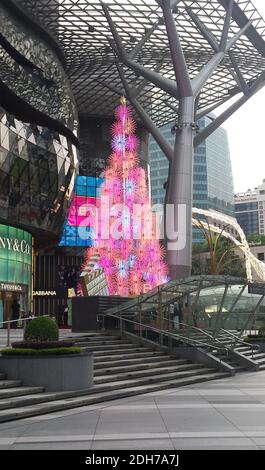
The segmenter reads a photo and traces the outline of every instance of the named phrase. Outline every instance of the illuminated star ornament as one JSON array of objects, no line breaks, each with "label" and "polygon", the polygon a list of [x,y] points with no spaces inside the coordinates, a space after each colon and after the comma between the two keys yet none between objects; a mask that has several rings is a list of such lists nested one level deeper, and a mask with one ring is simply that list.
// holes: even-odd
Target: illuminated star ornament
[{"label": "illuminated star ornament", "polygon": [[[87,250],[83,267],[89,265],[91,257],[97,252],[99,256],[97,266],[104,269],[110,295],[129,296],[135,296],[147,292],[155,287],[168,281],[168,269],[164,259],[164,250],[156,238],[155,223],[155,216],[152,212],[146,174],[144,169],[139,166],[137,152],[139,141],[135,134],[136,124],[132,117],[132,110],[126,105],[126,100],[123,96],[115,112],[116,121],[111,128],[112,140],[111,144],[112,152],[108,160],[108,165],[104,173],[104,182],[101,188],[101,195],[109,198],[110,207],[120,207],[107,214],[101,211],[99,225],[108,224],[117,230],[110,230],[109,238],[98,236],[94,243],[94,247]],[[144,208],[136,220],[134,210],[136,204],[138,208]],[[149,230],[145,229],[145,224],[149,224]]]}]

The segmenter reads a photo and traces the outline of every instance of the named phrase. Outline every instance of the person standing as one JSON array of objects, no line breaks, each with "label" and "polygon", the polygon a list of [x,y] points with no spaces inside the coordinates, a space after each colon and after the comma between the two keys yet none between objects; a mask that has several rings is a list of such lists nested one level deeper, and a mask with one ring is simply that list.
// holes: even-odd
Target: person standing
[{"label": "person standing", "polygon": [[67,326],[68,322],[68,305],[66,304],[64,308],[63,315],[63,325],[66,326]]},{"label": "person standing", "polygon": [[179,329],[179,306],[178,302],[175,302],[174,305],[174,312],[173,321],[174,329],[177,330]]},{"label": "person standing", "polygon": [[11,325],[12,328],[17,328],[17,324],[19,319],[20,313],[20,304],[19,304],[17,299],[14,299],[12,306],[12,320],[14,320]]}]

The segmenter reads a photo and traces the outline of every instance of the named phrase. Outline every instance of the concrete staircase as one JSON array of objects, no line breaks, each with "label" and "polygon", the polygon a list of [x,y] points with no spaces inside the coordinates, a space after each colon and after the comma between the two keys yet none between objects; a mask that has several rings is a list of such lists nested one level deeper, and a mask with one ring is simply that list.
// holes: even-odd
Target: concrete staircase
[{"label": "concrete staircase", "polygon": [[[260,351],[259,345],[248,345],[248,343],[244,343],[241,340],[235,348],[234,346],[234,351],[239,353],[255,362],[259,366],[259,370],[265,370],[265,352]],[[233,358],[228,355],[224,352],[221,352],[217,349],[210,352],[220,359],[234,368],[236,372],[241,372],[246,370],[246,367],[243,366]],[[234,342],[236,338],[231,337],[231,333],[230,335],[229,332],[222,331],[224,332],[219,333],[216,338],[218,341],[219,346],[229,347]],[[193,337],[201,341],[205,340],[205,336],[195,333],[194,332]],[[233,335],[236,337],[239,333],[236,331],[232,331]]]},{"label": "concrete staircase", "polygon": [[98,332],[75,338],[76,344],[86,351],[94,351],[94,386],[89,389],[73,392],[46,392],[40,387],[25,387],[20,380],[7,380],[2,373],[0,381],[0,422],[2,422],[59,411],[126,397],[178,387],[221,378],[229,376],[226,372],[219,372],[214,369],[204,367],[202,364],[194,364],[184,359],[180,359],[168,355],[163,351],[158,351],[151,348],[138,345],[115,336],[105,335]]},{"label": "concrete staircase", "polygon": [[264,370],[265,370],[265,352],[260,351],[260,349],[258,345],[253,347],[247,345],[247,343],[246,342],[246,346],[242,345],[235,348],[236,351],[249,358],[259,365],[259,371]]}]

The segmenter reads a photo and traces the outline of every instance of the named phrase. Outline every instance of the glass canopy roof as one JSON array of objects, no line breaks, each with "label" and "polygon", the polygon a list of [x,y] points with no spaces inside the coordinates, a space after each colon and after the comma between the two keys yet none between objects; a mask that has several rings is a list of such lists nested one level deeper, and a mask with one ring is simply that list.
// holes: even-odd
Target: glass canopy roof
[{"label": "glass canopy roof", "polygon": [[120,315],[124,317],[137,314],[139,311],[143,312],[150,312],[154,309],[165,309],[176,301],[185,303],[189,297],[195,308],[198,304],[203,310],[215,313],[219,311],[229,313],[240,311],[242,313],[252,314],[262,301],[262,307],[264,312],[264,294],[252,294],[248,292],[248,282],[244,279],[227,276],[202,275],[178,280],[162,285],[147,293],[120,305],[113,307],[106,312],[107,315]]},{"label": "glass canopy roof", "polygon": [[[56,36],[65,54],[68,73],[76,99],[80,114],[95,116],[111,116],[117,101],[117,95],[113,89],[122,95],[123,89],[116,65],[118,60],[111,46],[112,36],[100,0],[15,0],[29,11],[49,30]],[[200,111],[240,92],[239,77],[250,85],[265,69],[265,24],[251,1],[235,0],[232,18],[229,30],[229,38],[235,35],[250,19],[252,24],[245,34],[235,44],[202,90],[198,105]],[[135,58],[137,62],[160,73],[167,78],[174,79],[174,72],[161,8],[156,0],[105,0],[127,53],[131,51],[148,31],[154,27],[154,30]],[[225,17],[230,0],[173,0],[175,21],[192,79],[214,54],[212,47],[199,30],[195,17],[203,23],[210,35],[213,34],[220,41]],[[161,126],[176,117],[177,101],[151,83],[146,83],[143,87],[138,99],[157,125]],[[143,85],[143,79],[124,66],[125,75],[130,85]]]}]

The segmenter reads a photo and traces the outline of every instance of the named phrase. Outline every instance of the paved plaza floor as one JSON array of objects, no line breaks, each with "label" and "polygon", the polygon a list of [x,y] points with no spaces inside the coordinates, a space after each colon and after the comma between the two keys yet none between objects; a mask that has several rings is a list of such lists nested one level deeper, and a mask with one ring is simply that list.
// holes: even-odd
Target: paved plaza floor
[{"label": "paved plaza floor", "polygon": [[[159,450],[164,449],[175,450],[190,449],[233,449],[248,450],[265,449],[265,372],[240,373],[234,377],[202,383],[195,385],[118,400],[26,419],[0,424],[0,450],[35,449],[80,449],[84,450],[105,449],[127,449],[131,450],[150,449]],[[4,343],[4,332],[0,333],[0,343]],[[17,331],[12,334],[18,338],[22,334]]]},{"label": "paved plaza floor", "polygon": [[80,408],[3,424],[0,425],[0,450],[35,449],[80,449],[84,450],[101,449],[127,449],[131,450],[150,449],[159,450],[170,449],[225,449],[248,450],[265,449],[265,372],[239,374],[235,377],[199,384],[195,386],[169,390]]}]

